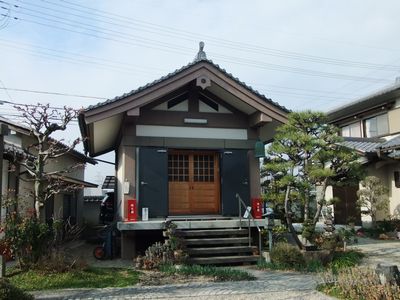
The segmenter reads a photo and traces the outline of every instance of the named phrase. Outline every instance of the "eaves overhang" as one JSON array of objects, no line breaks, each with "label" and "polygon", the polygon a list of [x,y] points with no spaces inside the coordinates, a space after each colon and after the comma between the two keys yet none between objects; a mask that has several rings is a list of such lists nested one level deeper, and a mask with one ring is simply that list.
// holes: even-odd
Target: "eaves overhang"
[{"label": "eaves overhang", "polygon": [[[115,116],[121,115],[123,119],[127,112],[139,111],[140,108],[186,84],[205,75],[212,83],[216,87],[222,88],[252,107],[257,111],[281,123],[287,122],[287,114],[291,111],[266,97],[253,89],[209,60],[203,59],[189,64],[155,81],[121,96],[90,106],[81,113],[78,119],[82,135],[85,139],[84,145],[86,151],[91,156],[98,155],[101,153],[94,148],[94,124],[108,119]],[[102,152],[113,150],[112,146],[102,149]]]},{"label": "eaves overhang", "polygon": [[389,108],[396,100],[400,98],[400,83],[396,83],[396,84],[389,87],[356,100],[341,106],[333,109],[327,112],[328,121],[332,123],[336,123],[349,118],[358,116],[373,110],[376,109]]}]

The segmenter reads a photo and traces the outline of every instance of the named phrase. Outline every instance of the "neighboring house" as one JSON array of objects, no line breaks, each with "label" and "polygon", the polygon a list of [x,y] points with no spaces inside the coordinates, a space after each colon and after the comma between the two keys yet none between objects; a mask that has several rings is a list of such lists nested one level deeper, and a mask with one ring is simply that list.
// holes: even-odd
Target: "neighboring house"
[{"label": "neighboring house", "polygon": [[[394,85],[332,110],[328,112],[328,117],[330,122],[340,127],[341,133],[345,140],[344,144],[349,147],[354,149],[363,156],[364,164],[368,175],[373,175],[379,177],[389,190],[389,197],[390,203],[387,211],[381,211],[378,216],[379,219],[387,219],[391,216],[400,217],[400,104],[400,79],[397,79]],[[347,223],[351,219],[360,220],[360,213],[356,208],[356,203],[358,186],[352,187],[333,187],[331,195],[342,199],[335,206],[335,219],[337,223]],[[363,221],[369,219],[363,217]]]},{"label": "neighboring house", "polygon": [[[33,208],[33,182],[29,180],[29,176],[22,166],[18,165],[18,159],[24,156],[24,150],[36,140],[31,136],[29,128],[24,126],[19,123],[0,117],[0,124],[4,125],[8,128],[8,132],[4,136],[4,145],[2,179],[2,194],[4,195],[8,193],[12,196],[16,196],[20,201],[20,206],[21,210],[25,211]],[[69,219],[73,223],[82,224],[83,190],[77,190],[73,192],[66,192],[57,194],[47,202],[41,214],[47,221],[53,217],[64,219]],[[95,165],[96,161],[73,149],[72,151],[54,160],[51,160],[45,167],[46,172],[61,170],[73,165],[90,163]],[[78,168],[62,177],[62,180],[73,185],[81,185],[85,187],[93,187],[98,186],[84,181],[84,168]],[[3,218],[6,210],[2,209],[2,216]],[[59,142],[60,146],[67,146]]]},{"label": "neighboring house", "polygon": [[[225,227],[239,226],[235,220],[217,220],[223,217],[238,217],[238,201],[235,196],[237,192],[248,205],[252,197],[260,197],[260,180],[259,159],[255,154],[255,145],[264,152],[263,143],[273,140],[276,127],[287,121],[288,110],[257,92],[206,58],[201,44],[200,51],[193,62],[147,85],[120,96],[87,108],[79,116],[80,129],[85,141],[85,149],[92,157],[111,151],[116,152],[117,204],[119,222],[118,227],[122,233],[122,256],[126,258],[135,255],[135,243],[144,229],[161,229],[164,221],[168,218],[183,218],[188,220],[185,226],[201,226],[199,222],[189,221],[194,218],[201,219],[209,219],[209,226]],[[143,208],[148,208],[149,221],[127,222],[127,199],[137,199],[140,220]],[[151,239],[147,235],[143,239]]]},{"label": "neighboring house", "polygon": [[101,187],[95,188],[84,188],[84,195],[83,218],[83,222],[88,225],[100,225],[100,220],[99,216],[100,212],[100,205],[104,199],[107,193],[114,192],[115,188],[115,176],[106,176],[103,183]]}]

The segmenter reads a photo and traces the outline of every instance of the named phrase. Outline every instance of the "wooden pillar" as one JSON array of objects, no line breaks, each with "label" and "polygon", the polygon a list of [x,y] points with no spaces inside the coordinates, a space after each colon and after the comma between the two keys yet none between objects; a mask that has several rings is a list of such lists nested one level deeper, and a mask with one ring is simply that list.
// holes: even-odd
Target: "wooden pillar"
[{"label": "wooden pillar", "polygon": [[250,195],[251,198],[257,198],[261,196],[261,191],[260,170],[260,160],[254,156],[254,150],[250,150],[248,151],[249,171]]}]

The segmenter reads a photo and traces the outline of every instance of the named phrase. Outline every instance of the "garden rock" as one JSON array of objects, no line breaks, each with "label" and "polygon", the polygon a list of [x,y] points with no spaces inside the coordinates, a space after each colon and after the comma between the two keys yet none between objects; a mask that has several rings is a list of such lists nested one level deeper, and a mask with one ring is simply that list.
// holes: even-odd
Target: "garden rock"
[{"label": "garden rock", "polygon": [[382,233],[382,234],[379,235],[379,239],[382,240],[389,240],[390,239],[388,235]]},{"label": "garden rock", "polygon": [[376,273],[378,274],[381,284],[385,284],[387,283],[392,284],[396,284],[400,287],[400,273],[397,266],[395,265],[388,265],[378,264],[376,268]]}]

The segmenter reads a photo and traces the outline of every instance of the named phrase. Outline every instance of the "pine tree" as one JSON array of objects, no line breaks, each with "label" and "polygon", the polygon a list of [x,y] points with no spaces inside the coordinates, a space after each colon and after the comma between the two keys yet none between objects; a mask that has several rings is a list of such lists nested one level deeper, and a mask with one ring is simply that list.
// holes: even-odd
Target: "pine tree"
[{"label": "pine tree", "polygon": [[[338,128],[328,123],[325,114],[318,112],[304,111],[289,114],[288,122],[278,128],[274,141],[267,150],[268,156],[263,167],[263,172],[271,178],[265,197],[267,201],[284,204],[286,220],[290,230],[299,246],[304,247],[296,235],[292,225],[293,209],[294,204],[303,208],[304,225],[308,225],[307,232],[313,232],[321,214],[321,210],[326,203],[325,194],[326,190],[329,185],[352,182],[360,177],[360,167],[356,153],[340,144],[343,140],[339,135]],[[316,202],[315,212],[311,209],[313,202]]]},{"label": "pine tree", "polygon": [[378,177],[374,176],[367,176],[361,183],[362,188],[357,193],[358,199],[357,204],[361,209],[362,213],[371,216],[372,228],[376,228],[376,219],[378,211],[387,209],[389,204],[388,192],[389,192],[388,188],[384,185]]}]

